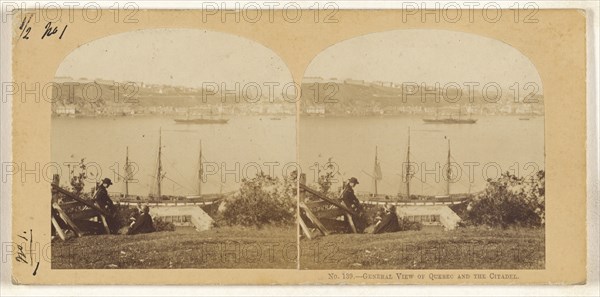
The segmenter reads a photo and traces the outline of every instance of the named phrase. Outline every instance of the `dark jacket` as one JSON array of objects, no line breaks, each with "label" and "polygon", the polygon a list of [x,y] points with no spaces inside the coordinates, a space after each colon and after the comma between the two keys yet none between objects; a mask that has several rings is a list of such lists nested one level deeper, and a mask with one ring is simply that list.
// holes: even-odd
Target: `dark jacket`
[{"label": "dark jacket", "polygon": [[399,231],[399,224],[397,215],[394,213],[388,213],[383,216],[383,217],[381,221],[377,225],[374,230],[373,233],[378,234],[380,233],[395,232]]},{"label": "dark jacket", "polygon": [[153,223],[152,218],[148,213],[142,213],[136,220],[134,224],[129,230],[127,234],[134,235],[132,234],[149,233],[156,231]]},{"label": "dark jacket", "polygon": [[354,191],[352,187],[348,185],[346,185],[342,193],[342,201],[344,202],[347,207],[352,208],[359,209],[361,208],[360,203],[360,202],[356,196],[355,197]]},{"label": "dark jacket", "polygon": [[110,198],[108,194],[107,190],[103,185],[99,185],[98,190],[96,194],[96,201],[100,207],[101,208],[105,210],[107,209],[111,212],[113,212],[115,207],[113,202]]}]

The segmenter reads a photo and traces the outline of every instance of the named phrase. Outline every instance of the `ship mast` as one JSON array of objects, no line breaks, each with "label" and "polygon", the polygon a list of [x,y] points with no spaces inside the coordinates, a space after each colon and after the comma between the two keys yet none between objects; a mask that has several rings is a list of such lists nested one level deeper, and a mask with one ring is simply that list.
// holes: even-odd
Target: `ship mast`
[{"label": "ship mast", "polygon": [[446,178],[447,182],[446,187],[446,193],[449,198],[450,195],[450,187],[451,169],[450,165],[451,161],[451,155],[450,144],[450,140],[448,137],[448,146],[447,165]]},{"label": "ship mast", "polygon": [[410,127],[408,127],[408,145],[407,149],[406,166],[406,191],[407,199],[410,199]]},{"label": "ship mast", "polygon": [[378,164],[377,149],[377,145],[375,148],[375,156],[374,171],[373,178],[374,192],[374,196],[375,198],[378,194],[377,182],[378,176]]},{"label": "ship mast", "polygon": [[157,193],[159,200],[161,196],[161,190],[162,170],[161,154],[162,152],[162,128],[159,128],[159,139],[158,156],[158,160],[157,179]]},{"label": "ship mast", "polygon": [[201,196],[202,194],[202,177],[203,173],[202,162],[202,143],[200,139],[199,144],[199,156],[198,163],[199,167],[198,172],[198,196]]},{"label": "ship mast", "polygon": [[126,148],[126,152],[125,169],[125,197],[126,199],[129,195],[129,183],[130,173],[129,175],[130,170],[129,166],[128,149],[128,145]]}]

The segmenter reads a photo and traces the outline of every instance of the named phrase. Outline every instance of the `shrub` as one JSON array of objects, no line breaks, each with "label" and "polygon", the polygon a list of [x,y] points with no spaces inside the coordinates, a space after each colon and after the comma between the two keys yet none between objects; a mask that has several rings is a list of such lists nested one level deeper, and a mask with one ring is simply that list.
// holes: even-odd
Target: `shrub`
[{"label": "shrub", "polygon": [[255,226],[260,227],[266,224],[292,224],[295,222],[296,208],[296,179],[297,174],[293,173],[282,181],[277,178],[274,178],[261,172],[255,178],[242,180],[242,184],[238,193],[226,200],[226,205],[222,215],[225,222],[230,225]]},{"label": "shrub", "polygon": [[467,208],[467,224],[480,225],[487,225],[491,227],[499,227],[506,228],[510,226],[537,227],[544,225],[545,213],[545,176],[544,171],[540,171],[528,179],[514,176],[508,172],[504,173],[496,180],[488,179],[488,184],[486,190],[472,201]]}]

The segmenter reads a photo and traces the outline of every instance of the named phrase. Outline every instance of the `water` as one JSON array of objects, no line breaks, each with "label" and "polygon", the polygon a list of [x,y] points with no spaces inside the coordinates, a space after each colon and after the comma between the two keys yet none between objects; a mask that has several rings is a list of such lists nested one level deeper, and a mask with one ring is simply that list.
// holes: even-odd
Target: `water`
[{"label": "water", "polygon": [[[310,184],[314,183],[316,172],[315,162],[323,166],[331,156],[343,178],[357,177],[361,183],[357,191],[372,192],[373,188],[370,176],[373,170],[376,145],[383,177],[378,186],[379,193],[394,195],[405,190],[402,178],[407,146],[407,128],[411,127],[411,162],[415,163],[417,172],[411,183],[411,192],[415,194],[444,195],[446,190],[445,173],[442,168],[446,163],[448,148],[447,137],[451,142],[452,161],[460,166],[461,176],[451,183],[451,193],[475,192],[484,189],[487,177],[496,177],[499,171],[509,171],[523,177],[544,167],[544,119],[540,116],[524,122],[511,116],[481,117],[475,125],[448,125],[424,124],[420,117],[345,117],[333,118],[301,117],[299,134],[301,143],[299,147],[300,165]],[[199,140],[202,139],[202,148],[207,179],[202,185],[202,193],[228,192],[238,189],[241,178],[254,176],[258,167],[267,173],[269,169],[265,162],[274,162],[275,175],[282,176],[284,164],[296,162],[296,117],[284,117],[280,120],[271,120],[266,116],[232,117],[227,125],[178,125],[169,117],[65,118],[52,118],[52,160],[59,163],[65,173],[68,169],[64,162],[76,162],[86,157],[90,179],[109,177],[115,184],[109,189],[114,193],[123,193],[125,188],[123,180],[126,149],[129,145],[129,159],[139,167],[134,176],[137,182],[130,184],[130,194],[144,196],[155,192],[159,127],[162,128],[162,160],[166,177],[163,182],[163,195],[195,195],[198,190],[198,162]],[[69,180],[63,177],[63,184]],[[89,182],[86,189],[94,184]]]},{"label": "water", "polygon": [[[88,179],[110,177],[115,185],[108,189],[114,193],[125,193],[125,183],[119,176],[125,175],[124,171],[126,148],[129,147],[129,158],[137,167],[134,177],[138,182],[130,183],[129,192],[133,195],[145,196],[156,191],[156,181],[159,128],[162,128],[162,163],[166,176],[162,184],[162,193],[168,195],[195,195],[198,191],[198,168],[199,142],[201,138],[205,170],[207,177],[202,186],[202,193],[216,193],[237,190],[242,177],[253,177],[259,168],[268,173],[269,167],[263,164],[269,162],[287,163],[296,161],[296,134],[294,117],[283,117],[279,120],[272,120],[268,117],[254,116],[232,117],[227,125],[192,125],[176,124],[171,117],[126,117],[104,118],[52,118],[52,161],[60,164],[63,171],[62,185],[69,181],[65,178],[68,167],[64,162],[77,162],[83,157],[88,165]],[[274,169],[281,176],[282,164]],[[86,183],[86,190],[93,186],[93,181]],[[227,170],[228,174],[222,175]]]},{"label": "water", "polygon": [[[383,177],[378,186],[378,193],[396,195],[399,191],[405,193],[405,186],[402,181],[407,153],[408,127],[411,127],[411,162],[415,163],[417,172],[411,182],[411,194],[444,195],[446,191],[446,174],[442,167],[446,165],[448,152],[448,138],[450,139],[452,162],[456,162],[460,167],[452,167],[454,176],[450,188],[450,193],[463,193],[479,191],[485,188],[487,177],[494,178],[500,172],[510,171],[520,176],[526,176],[540,169],[544,169],[544,117],[521,120],[513,116],[480,117],[476,124],[447,125],[441,124],[425,124],[420,117],[348,117],[332,118],[302,117],[300,123],[300,163],[303,168],[310,168],[307,173],[308,184],[314,183],[315,169],[314,163],[325,164],[330,157],[339,167],[339,172],[344,179],[354,176],[360,181],[357,191],[373,192],[373,184],[370,175],[373,171],[376,145]],[[341,180],[335,186],[341,185]]]}]

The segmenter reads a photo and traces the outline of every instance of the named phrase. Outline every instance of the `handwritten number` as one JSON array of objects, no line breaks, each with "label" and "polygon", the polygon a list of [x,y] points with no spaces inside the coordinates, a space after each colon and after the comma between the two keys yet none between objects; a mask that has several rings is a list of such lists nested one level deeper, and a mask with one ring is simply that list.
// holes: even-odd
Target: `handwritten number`
[{"label": "handwritten number", "polygon": [[40,262],[37,262],[35,269],[33,272],[33,276],[36,276],[38,268],[39,268]]},{"label": "handwritten number", "polygon": [[[27,264],[33,266],[34,262],[33,253],[33,231],[31,228],[28,232],[24,231],[22,235],[16,235],[24,242],[17,244],[17,254],[15,258],[16,262]],[[38,260],[33,271],[33,276],[36,276],[40,263]],[[28,258],[26,244],[29,243],[29,260]],[[28,237],[25,236],[28,235]]]},{"label": "handwritten number", "polygon": [[28,35],[31,30],[31,28],[29,25],[32,16],[29,16],[29,18],[25,17],[22,22],[19,28],[21,31],[20,37],[24,39],[29,39]]},{"label": "handwritten number", "polygon": [[69,25],[65,25],[65,26],[59,37],[59,39],[62,39],[63,36],[68,26]]}]

